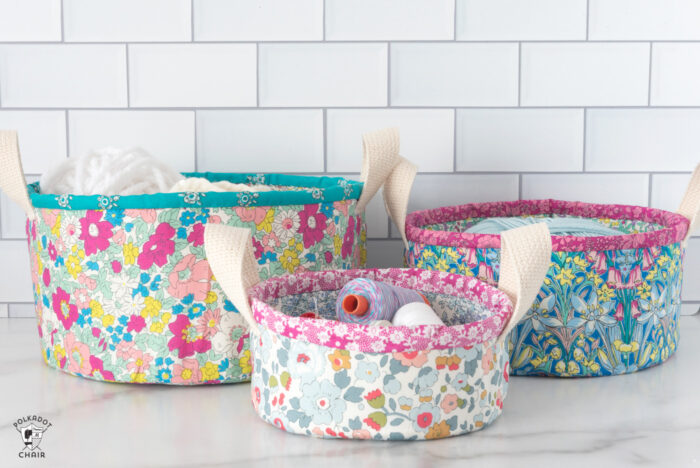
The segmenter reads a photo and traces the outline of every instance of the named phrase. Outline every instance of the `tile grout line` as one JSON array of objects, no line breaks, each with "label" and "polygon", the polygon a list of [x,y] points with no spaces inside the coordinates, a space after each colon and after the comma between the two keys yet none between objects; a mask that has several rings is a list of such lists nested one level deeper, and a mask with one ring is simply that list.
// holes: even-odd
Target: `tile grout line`
[{"label": "tile grout line", "polygon": [[195,42],[195,33],[194,12],[194,0],[190,0],[190,20],[191,34],[190,36],[191,42]]},{"label": "tile grout line", "polygon": [[199,172],[198,150],[198,146],[197,123],[197,111],[195,110],[193,111],[194,123],[194,168],[195,172]]},{"label": "tile grout line", "polygon": [[585,38],[587,42],[589,39],[589,33],[590,13],[590,0],[586,0],[586,34]]},{"label": "tile grout line", "polygon": [[387,85],[386,90],[387,94],[386,101],[386,107],[391,107],[391,42],[387,42]]},{"label": "tile grout line", "polygon": [[518,84],[517,82],[518,90],[517,103],[517,107],[521,106],[522,82],[522,42],[518,42]]},{"label": "tile grout line", "polygon": [[453,9],[453,41],[457,41],[457,21],[458,4],[457,0],[454,0]]},{"label": "tile grout line", "polygon": [[328,148],[327,139],[327,109],[323,107],[322,111],[323,139],[323,173],[327,173],[328,161],[328,155],[327,146]]},{"label": "tile grout line", "polygon": [[648,79],[648,87],[647,106],[651,108],[651,101],[652,79],[652,72],[653,50],[653,42],[649,42],[649,56]]},{"label": "tile grout line", "polygon": [[66,158],[70,158],[70,138],[69,127],[70,129],[69,122],[69,110],[66,109],[64,112],[65,112],[65,124],[66,146]]},{"label": "tile grout line", "polygon": [[457,121],[458,117],[458,112],[456,108],[453,111],[453,165],[452,172],[457,174],[457,147],[458,143],[457,139],[458,125]]},{"label": "tile grout line", "polygon": [[64,0],[60,0],[60,12],[61,32],[61,38],[60,42],[63,43],[65,42],[65,29],[64,22],[65,24],[64,17]]},{"label": "tile grout line", "polygon": [[652,205],[652,189],[653,185],[652,182],[653,180],[653,176],[651,172],[648,177],[648,205],[646,206],[651,207]]},{"label": "tile grout line", "polygon": [[255,108],[260,108],[260,47],[259,43],[255,43],[256,49],[256,103]]},{"label": "tile grout line", "polygon": [[[316,105],[318,106],[220,106],[216,107],[208,106],[132,106],[128,107],[100,106],[91,107],[79,106],[61,106],[51,107],[39,106],[35,107],[29,106],[20,106],[2,107],[7,111],[48,111],[75,110],[113,111],[141,110],[162,111],[222,110],[253,110],[257,109],[272,110],[309,110],[325,108],[336,110],[371,110],[386,109],[386,105],[369,106],[365,105],[352,106],[348,105],[330,106]],[[641,111],[660,110],[683,110],[700,111],[700,105],[692,105],[682,106],[678,105],[650,106],[646,104],[613,106],[609,105],[596,106],[586,105],[557,105],[545,106],[531,105],[519,106],[515,105],[509,106],[498,105],[490,106],[481,105],[473,106],[425,105],[399,105],[391,106],[392,109],[413,110],[449,110],[456,109],[479,110],[520,110],[525,109],[540,110],[563,109],[573,110],[588,109],[611,111],[618,110],[637,110]]]},{"label": "tile grout line", "polygon": [[130,95],[130,77],[129,54],[129,44],[125,44],[125,49],[126,71],[126,82],[127,104],[126,108],[131,108]]},{"label": "tile grout line", "polygon": [[587,142],[586,144],[587,138],[587,108],[583,108],[583,133],[582,164],[582,173],[586,173],[586,160]]}]

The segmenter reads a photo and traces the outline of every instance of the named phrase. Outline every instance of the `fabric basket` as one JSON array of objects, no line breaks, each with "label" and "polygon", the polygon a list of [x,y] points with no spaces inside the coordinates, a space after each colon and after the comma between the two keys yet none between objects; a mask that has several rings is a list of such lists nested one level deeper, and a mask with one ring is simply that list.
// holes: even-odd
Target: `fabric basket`
[{"label": "fabric basket", "polygon": [[[205,229],[205,245],[212,268],[226,293],[250,323],[254,361],[251,394],[255,410],[264,421],[290,432],[318,437],[393,440],[435,439],[467,433],[488,426],[501,414],[508,387],[508,358],[504,340],[511,328],[526,311],[540,287],[549,266],[551,239],[544,223],[504,232],[503,269],[498,289],[481,281],[456,274],[416,269],[380,269],[309,272],[259,281],[250,247],[250,233],[244,229],[210,225]],[[384,328],[334,321],[336,296],[345,283],[360,276],[423,292],[446,325],[401,326]],[[307,311],[317,312],[322,318],[301,317]]]},{"label": "fabric basket", "polygon": [[178,384],[228,383],[249,380],[252,365],[246,323],[212,276],[203,246],[204,226],[214,224],[246,227],[252,230],[257,271],[262,278],[302,271],[363,267],[366,257],[364,208],[383,183],[388,206],[405,204],[415,168],[398,155],[398,131],[386,130],[364,135],[362,182],[333,177],[308,177],[293,175],[200,173],[191,175],[219,181],[280,186],[271,192],[181,193],[123,196],[43,195],[38,184],[25,185],[15,132],[0,132],[0,186],[26,211],[31,268],[42,353],[49,366],[90,379],[124,382]]},{"label": "fabric basket", "polygon": [[550,217],[567,216],[593,219],[622,231],[625,235],[596,237],[554,236],[551,267],[532,307],[511,334],[509,339],[511,366],[515,375],[542,375],[566,377],[615,375],[637,371],[663,362],[676,351],[679,336],[678,321],[681,305],[682,263],[685,243],[698,223],[700,200],[700,165],[695,172],[681,207],[677,213],[636,206],[606,205],[548,200],[472,204],[434,209],[412,213],[405,219],[406,264],[412,267],[460,273],[494,283],[499,279],[501,237],[497,235],[465,233],[469,227],[486,218],[520,216]]}]

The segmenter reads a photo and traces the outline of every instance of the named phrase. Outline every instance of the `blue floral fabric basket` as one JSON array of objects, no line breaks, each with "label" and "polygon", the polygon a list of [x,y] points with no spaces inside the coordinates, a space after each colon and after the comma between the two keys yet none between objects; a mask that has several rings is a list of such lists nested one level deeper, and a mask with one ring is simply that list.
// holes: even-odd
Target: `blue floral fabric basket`
[{"label": "blue floral fabric basket", "polygon": [[188,385],[193,384],[241,382],[249,379],[252,365],[247,324],[223,292],[212,273],[203,246],[204,228],[212,224],[246,227],[252,231],[257,271],[262,278],[304,271],[355,268],[366,264],[365,205],[400,163],[399,155],[386,147],[397,148],[395,132],[387,131],[366,135],[364,183],[336,177],[309,177],[293,175],[200,173],[184,174],[217,181],[274,186],[273,191],[178,193],[120,196],[44,195],[38,183],[25,187],[15,133],[0,131],[0,186],[24,209],[28,216],[27,234],[42,355],[50,366],[78,376],[107,381]]},{"label": "blue floral fabric basket", "polygon": [[433,209],[410,214],[405,221],[406,261],[408,266],[463,274],[477,277],[491,283],[498,281],[500,270],[500,235],[465,233],[470,227],[483,220],[494,217],[572,217],[592,219],[621,231],[622,235],[588,237],[553,236],[553,251],[550,270],[531,308],[509,337],[511,366],[515,375],[541,375],[565,377],[602,376],[629,373],[662,363],[676,351],[679,337],[678,322],[681,305],[682,268],[685,243],[698,222],[700,202],[700,166],[695,172],[679,212],[675,213],[642,207],[542,200],[475,204]]}]

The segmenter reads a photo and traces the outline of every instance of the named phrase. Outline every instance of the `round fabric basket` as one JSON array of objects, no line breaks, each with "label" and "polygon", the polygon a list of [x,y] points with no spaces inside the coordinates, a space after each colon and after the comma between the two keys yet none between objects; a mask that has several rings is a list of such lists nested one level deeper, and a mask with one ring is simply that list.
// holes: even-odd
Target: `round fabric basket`
[{"label": "round fabric basket", "polygon": [[[251,386],[253,406],[263,420],[285,431],[316,437],[391,440],[437,439],[480,430],[494,421],[501,413],[508,388],[508,356],[504,340],[511,328],[526,311],[539,288],[548,268],[551,249],[549,232],[543,223],[504,233],[503,271],[498,289],[476,279],[455,274],[417,269],[381,269],[310,272],[258,281],[250,246],[250,233],[244,229],[208,226],[205,233],[205,244],[213,269],[225,291],[250,323],[253,339],[254,367]],[[347,282],[356,278],[367,278],[419,291],[426,296],[445,325],[375,327],[335,321],[335,305],[339,291]],[[321,318],[302,317],[308,311],[316,312]]]},{"label": "round fabric basket", "polygon": [[681,305],[682,262],[685,243],[697,222],[700,203],[700,170],[696,170],[679,213],[675,213],[642,207],[545,200],[472,204],[434,209],[412,213],[405,220],[406,260],[408,266],[459,273],[495,283],[500,275],[501,235],[465,233],[470,227],[485,219],[496,217],[570,217],[590,219],[621,231],[622,235],[588,237],[552,236],[553,250],[550,268],[544,283],[531,308],[509,337],[511,364],[514,375],[542,375],[564,377],[599,376],[629,373],[661,363],[675,352],[679,339],[678,322]]},{"label": "round fabric basket", "polygon": [[214,279],[203,247],[205,226],[215,224],[250,228],[253,236],[256,269],[262,278],[304,271],[355,268],[365,265],[366,254],[365,206],[384,183],[387,200],[398,206],[411,183],[412,165],[398,156],[398,133],[393,129],[366,134],[362,182],[335,177],[308,177],[295,175],[199,173],[185,174],[215,181],[272,185],[276,190],[260,192],[165,193],[123,196],[42,195],[39,184],[25,186],[15,132],[0,132],[0,186],[28,213],[27,233],[42,354],[50,366],[72,374],[97,380],[185,385],[247,381],[252,367],[248,325]]}]

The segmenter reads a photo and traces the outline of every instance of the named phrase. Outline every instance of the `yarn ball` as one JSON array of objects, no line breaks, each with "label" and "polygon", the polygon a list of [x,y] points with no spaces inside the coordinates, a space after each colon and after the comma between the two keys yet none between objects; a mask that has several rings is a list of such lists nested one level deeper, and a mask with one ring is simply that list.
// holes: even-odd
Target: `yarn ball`
[{"label": "yarn ball", "polygon": [[397,310],[392,320],[392,324],[395,326],[408,326],[431,325],[444,325],[444,323],[429,305],[421,302],[412,302],[404,305]]},{"label": "yarn ball", "polygon": [[233,183],[225,181],[212,182],[204,178],[194,177],[190,177],[179,181],[169,189],[169,192],[256,192],[271,191],[275,188],[265,185],[250,185],[239,183]]},{"label": "yarn ball", "polygon": [[45,173],[40,179],[41,192],[48,194],[97,195],[129,195],[150,194],[166,192],[178,181],[185,178],[168,166],[139,148],[122,149],[116,148],[103,148],[79,157],[71,157]]}]

